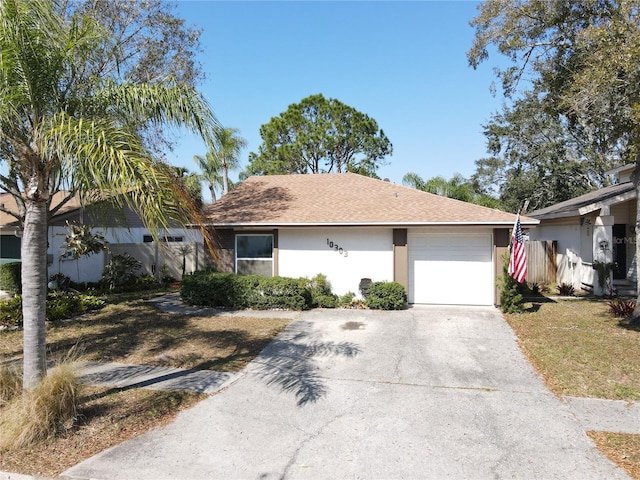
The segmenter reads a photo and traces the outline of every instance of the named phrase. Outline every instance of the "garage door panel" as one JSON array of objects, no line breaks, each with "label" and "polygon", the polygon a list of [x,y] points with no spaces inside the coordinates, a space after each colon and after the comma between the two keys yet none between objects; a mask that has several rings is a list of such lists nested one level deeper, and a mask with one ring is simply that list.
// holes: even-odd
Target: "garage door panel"
[{"label": "garage door panel", "polygon": [[443,304],[493,305],[493,281],[492,238],[490,234],[463,235],[459,234],[409,234],[409,299],[411,303]]}]

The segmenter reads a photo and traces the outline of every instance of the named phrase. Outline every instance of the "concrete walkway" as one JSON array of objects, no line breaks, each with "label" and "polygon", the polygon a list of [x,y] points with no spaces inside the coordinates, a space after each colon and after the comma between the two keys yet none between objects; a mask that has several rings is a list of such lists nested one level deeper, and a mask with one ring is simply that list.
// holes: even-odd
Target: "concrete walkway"
[{"label": "concrete walkway", "polygon": [[[482,479],[508,478],[531,479],[622,479],[629,478],[599,452],[584,431],[602,420],[593,402],[576,399],[559,399],[550,393],[520,351],[513,333],[496,309],[432,308],[390,312],[336,310],[307,312],[292,322],[227,388],[179,415],[174,423],[98,454],[63,473],[64,477],[82,479],[246,478],[281,479],[368,478]],[[613,411],[632,415],[625,420],[615,416],[608,422],[635,425],[636,406],[617,405]]]},{"label": "concrete walkway", "polygon": [[[144,388],[156,390],[176,390],[210,394],[217,392],[234,383],[242,376],[243,372],[233,373],[219,372],[208,370],[193,370],[143,365],[133,365],[114,363],[84,362],[79,364],[80,380],[82,384],[119,388]],[[569,410],[583,427],[585,431],[590,430],[625,433],[640,434],[640,402],[564,396],[562,398]]]}]

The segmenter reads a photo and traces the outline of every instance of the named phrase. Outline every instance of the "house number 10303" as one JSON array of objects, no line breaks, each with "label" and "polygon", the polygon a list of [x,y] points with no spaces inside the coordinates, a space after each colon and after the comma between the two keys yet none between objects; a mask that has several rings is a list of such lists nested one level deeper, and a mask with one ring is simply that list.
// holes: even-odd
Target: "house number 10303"
[{"label": "house number 10303", "polygon": [[329,248],[334,250],[344,257],[348,257],[348,251],[341,247],[336,243],[327,238],[327,245]]}]

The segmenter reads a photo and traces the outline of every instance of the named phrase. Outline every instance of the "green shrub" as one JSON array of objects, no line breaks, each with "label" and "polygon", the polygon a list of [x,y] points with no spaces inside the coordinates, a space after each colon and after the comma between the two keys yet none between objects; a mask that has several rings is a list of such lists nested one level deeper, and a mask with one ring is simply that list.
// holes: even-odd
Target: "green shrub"
[{"label": "green shrub", "polygon": [[160,281],[154,276],[150,275],[143,275],[136,278],[135,283],[132,287],[137,291],[142,291],[155,289],[160,287],[164,284]]},{"label": "green shrub", "polygon": [[0,289],[12,294],[17,294],[21,293],[21,262],[10,262],[12,263],[0,264]]},{"label": "green shrub", "polygon": [[22,325],[22,297],[18,295],[13,298],[6,301],[0,301],[0,325],[7,327],[18,327]]},{"label": "green shrub", "polygon": [[127,253],[120,255],[114,255],[105,266],[102,277],[102,281],[111,291],[119,287],[127,287],[135,284],[136,280],[136,273],[142,266],[141,262],[134,258]]},{"label": "green shrub", "polygon": [[350,305],[355,299],[355,293],[351,292],[347,292],[347,293],[339,297],[338,300],[337,306],[342,307],[346,307]]},{"label": "green shrub", "polygon": [[243,287],[243,306],[246,308],[261,309],[273,309],[275,308],[297,310],[302,310],[310,308],[312,302],[310,290],[307,287],[307,279],[295,279],[283,277],[263,277],[255,275],[238,276],[237,279]]},{"label": "green shrub", "polygon": [[96,297],[75,292],[51,292],[47,299],[46,314],[48,321],[55,321],[76,316],[94,310],[104,308],[105,302]]},{"label": "green shrub", "polygon": [[407,296],[405,288],[399,282],[372,282],[369,286],[365,302],[367,307],[371,309],[388,310],[398,310],[404,308],[407,300]]},{"label": "green shrub", "polygon": [[57,273],[49,277],[48,287],[53,290],[57,290],[66,291],[70,289],[72,284],[71,278],[61,273]]},{"label": "green shrub", "polygon": [[523,303],[523,299],[518,282],[510,276],[508,274],[509,257],[507,252],[503,258],[503,270],[502,277],[498,282],[500,290],[500,307],[503,312],[508,313],[519,313],[524,310]]},{"label": "green shrub", "polygon": [[244,308],[265,309],[278,308],[299,310],[310,308],[312,302],[306,279],[295,279],[280,277],[263,277],[256,275],[248,275],[244,276],[228,273],[219,273],[212,270],[206,270],[187,275],[183,278],[180,292],[184,301],[190,304],[224,308]]},{"label": "green shrub", "polygon": [[335,308],[338,304],[338,296],[332,293],[331,285],[326,276],[322,274],[318,274],[307,282],[307,287],[311,295],[311,307],[314,308],[318,307],[321,308]]},{"label": "green shrub", "polygon": [[337,295],[333,294],[329,295],[320,295],[312,298],[313,308],[336,308],[339,304],[339,299]]},{"label": "green shrub", "polygon": [[10,448],[15,449],[24,448],[52,436],[61,431],[70,428],[75,420],[79,402],[79,384],[74,371],[70,364],[63,364],[52,369],[49,373],[33,391],[26,391],[21,395],[15,397],[3,410],[0,419],[0,429],[3,434],[0,438],[0,449]]},{"label": "green shrub", "polygon": [[180,293],[183,300],[189,304],[196,305],[226,308],[239,308],[242,303],[242,293],[239,288],[243,288],[237,280],[238,276],[230,273],[218,273],[211,269],[207,269],[189,274],[184,277],[181,284]]}]

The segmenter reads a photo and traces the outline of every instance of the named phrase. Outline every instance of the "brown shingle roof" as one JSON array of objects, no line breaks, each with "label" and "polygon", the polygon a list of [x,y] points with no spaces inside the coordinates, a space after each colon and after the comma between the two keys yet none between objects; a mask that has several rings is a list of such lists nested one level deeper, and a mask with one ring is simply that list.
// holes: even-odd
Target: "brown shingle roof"
[{"label": "brown shingle roof", "polygon": [[[0,193],[0,204],[6,209],[17,213],[17,206],[15,198],[10,193]],[[66,203],[56,214],[58,216],[80,208],[80,202],[79,197],[76,196]],[[4,212],[0,211],[0,227],[16,227],[20,225],[16,218]],[[69,192],[61,191],[54,194],[52,201],[52,208],[58,205],[67,196]]]},{"label": "brown shingle roof", "polygon": [[[352,173],[333,174],[281,175],[251,177],[205,210],[203,216],[205,223],[216,226],[275,226],[298,225],[400,225],[461,224],[512,225],[516,219],[514,214],[443,197]],[[524,216],[521,220],[523,225],[536,225],[538,221]]]}]

